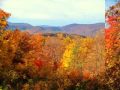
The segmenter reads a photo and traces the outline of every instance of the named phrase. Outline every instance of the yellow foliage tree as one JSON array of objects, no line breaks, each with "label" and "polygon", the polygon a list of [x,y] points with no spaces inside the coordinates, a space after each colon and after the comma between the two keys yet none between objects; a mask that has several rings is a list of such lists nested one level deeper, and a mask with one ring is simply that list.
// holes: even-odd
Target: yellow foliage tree
[{"label": "yellow foliage tree", "polygon": [[66,46],[66,49],[63,55],[63,57],[61,61],[62,61],[62,67],[67,68],[71,65],[70,64],[74,57],[74,51],[75,45],[76,45],[74,41],[71,42],[71,43]]}]

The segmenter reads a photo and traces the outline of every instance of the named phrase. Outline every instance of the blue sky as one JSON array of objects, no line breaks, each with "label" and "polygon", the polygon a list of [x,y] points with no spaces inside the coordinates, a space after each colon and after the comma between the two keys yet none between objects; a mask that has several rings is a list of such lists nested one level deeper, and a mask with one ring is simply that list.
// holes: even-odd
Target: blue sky
[{"label": "blue sky", "polygon": [[[4,9],[6,11],[11,13],[11,17],[9,19],[10,22],[18,22],[29,23],[33,25],[55,25],[53,26],[64,25],[74,23],[84,23],[82,24],[88,23],[86,24],[93,23],[104,22],[105,20],[104,13],[105,15],[105,0],[4,0],[0,0],[0,8]],[[108,1],[110,2],[106,4],[111,4],[113,0],[110,0]],[[107,2],[108,0],[106,0]]]},{"label": "blue sky", "polygon": [[120,1],[120,0],[106,0],[105,6],[106,4],[106,8],[107,10],[110,6],[114,5],[117,1]]}]

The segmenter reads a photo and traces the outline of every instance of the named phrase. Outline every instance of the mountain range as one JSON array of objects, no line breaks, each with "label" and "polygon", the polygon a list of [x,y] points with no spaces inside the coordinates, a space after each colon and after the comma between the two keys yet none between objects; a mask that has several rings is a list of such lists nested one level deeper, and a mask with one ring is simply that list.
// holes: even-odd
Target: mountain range
[{"label": "mountain range", "polygon": [[39,32],[44,33],[56,33],[60,32],[70,34],[74,34],[86,36],[92,36],[96,34],[96,32],[97,32],[105,28],[105,23],[101,23],[89,24],[71,24],[63,26],[46,26],[48,25],[35,26],[25,23],[13,23],[9,22],[8,27],[8,29],[12,29],[13,30],[18,29],[24,31],[26,30],[27,31],[31,33],[35,33]]}]

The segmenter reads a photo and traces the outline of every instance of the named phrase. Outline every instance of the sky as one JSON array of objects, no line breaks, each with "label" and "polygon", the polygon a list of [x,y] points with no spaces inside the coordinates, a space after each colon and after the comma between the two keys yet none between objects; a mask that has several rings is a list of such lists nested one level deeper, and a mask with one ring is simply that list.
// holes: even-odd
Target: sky
[{"label": "sky", "polygon": [[[1,8],[6,11],[10,13],[11,13],[11,17],[9,19],[10,22],[23,23],[28,23],[34,25],[45,25],[60,26],[74,23],[87,24],[103,22],[105,21],[105,4],[105,0],[0,0],[0,8]],[[109,0],[110,2],[113,0]]]},{"label": "sky", "polygon": [[115,4],[115,3],[120,1],[120,0],[106,0],[105,7],[105,9],[107,9],[111,6]]}]

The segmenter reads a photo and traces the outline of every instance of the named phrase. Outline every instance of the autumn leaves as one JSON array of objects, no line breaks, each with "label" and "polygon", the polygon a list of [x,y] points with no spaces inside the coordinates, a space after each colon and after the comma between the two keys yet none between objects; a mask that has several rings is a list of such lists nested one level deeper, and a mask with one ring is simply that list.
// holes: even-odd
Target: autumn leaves
[{"label": "autumn leaves", "polygon": [[7,13],[0,9],[0,29],[4,29],[7,25],[7,21],[6,20],[10,15],[11,14]]},{"label": "autumn leaves", "polygon": [[120,64],[120,3],[117,3],[117,4],[111,7],[110,8],[106,13],[106,20],[109,25],[109,26],[105,31],[105,41],[106,45],[105,43],[106,47],[106,73],[105,77],[106,75],[106,80],[107,80],[106,82],[111,90],[119,90],[120,87],[118,83],[119,83],[119,78],[120,80],[119,76],[120,72],[120,66],[119,68]]},{"label": "autumn leaves", "polygon": [[[10,31],[12,30],[3,30],[6,28],[7,24],[7,18],[11,15],[7,13],[6,13],[2,10],[0,10],[0,81],[3,88],[8,86],[8,84],[11,88],[15,88],[24,89],[21,87],[27,84],[28,84],[29,88],[28,90],[31,88],[30,85],[32,86],[32,90],[36,84],[40,84],[39,86],[40,88],[41,82],[47,86],[49,86],[47,90],[49,90],[50,87],[53,88],[55,84],[58,85],[58,88],[64,88],[60,90],[64,90],[66,88],[68,88],[73,85],[74,89],[74,90],[78,87],[83,90],[89,90],[90,85],[91,85],[95,88],[97,88],[93,85],[106,85],[106,87],[112,90],[118,90],[119,86],[120,62],[120,22],[119,10],[114,8],[119,8],[120,4],[117,4],[117,5],[111,8],[109,12],[109,9],[106,14],[106,21],[109,25],[110,26],[106,29],[104,34],[99,34],[94,37],[79,37],[75,36],[71,37],[70,36],[64,37],[64,35],[60,34],[59,33],[56,37],[52,36],[42,36],[42,34],[31,34],[27,32],[23,32],[18,30]],[[49,81],[53,82],[52,84],[48,83]],[[96,80],[95,84],[92,80]],[[102,86],[98,88],[102,88],[101,90],[103,90]],[[95,90],[96,89],[91,89],[91,90]],[[35,90],[39,90],[39,87],[38,89]],[[86,85],[86,87],[83,86]],[[14,87],[17,86],[19,87]],[[87,88],[89,89],[84,89]]]}]

